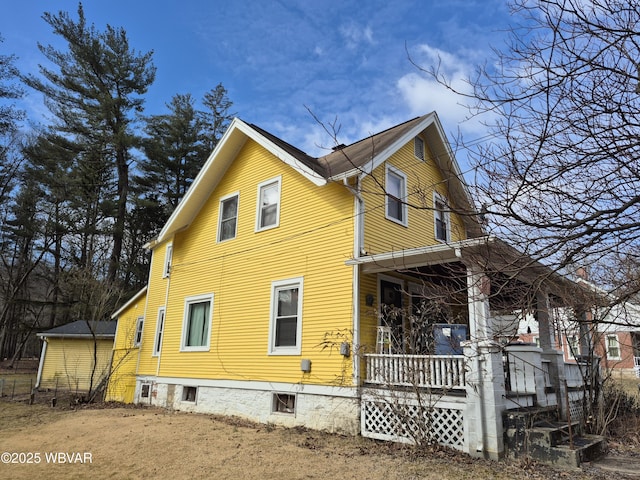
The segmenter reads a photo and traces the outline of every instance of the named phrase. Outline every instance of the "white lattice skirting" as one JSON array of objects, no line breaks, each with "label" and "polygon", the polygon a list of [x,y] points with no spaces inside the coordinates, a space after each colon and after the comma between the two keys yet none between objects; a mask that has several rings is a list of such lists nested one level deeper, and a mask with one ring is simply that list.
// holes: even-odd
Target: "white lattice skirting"
[{"label": "white lattice skirting", "polygon": [[415,443],[418,439],[451,447],[465,451],[465,439],[463,410],[465,407],[464,403],[445,402],[439,399],[435,400],[425,396],[419,402],[415,395],[395,395],[374,393],[362,395],[361,430],[362,436],[377,439],[396,442]]}]

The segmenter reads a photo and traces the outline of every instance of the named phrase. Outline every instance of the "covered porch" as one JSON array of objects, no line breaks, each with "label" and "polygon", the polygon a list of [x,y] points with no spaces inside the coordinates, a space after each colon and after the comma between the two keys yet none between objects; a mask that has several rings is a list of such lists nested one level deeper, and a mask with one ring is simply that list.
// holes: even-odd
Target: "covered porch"
[{"label": "covered porch", "polygon": [[[593,378],[593,365],[565,363],[562,352],[555,350],[550,323],[550,313],[562,303],[556,291],[569,289],[571,282],[551,274],[538,264],[525,265],[521,255],[493,238],[485,238],[372,256],[351,260],[365,274],[376,274],[383,279],[379,283],[379,323],[377,327],[375,350],[361,354],[362,414],[362,435],[387,440],[418,442],[417,436],[430,429],[429,439],[479,456],[498,458],[504,455],[504,435],[503,418],[506,412],[531,407],[555,407],[564,418],[580,418],[582,410],[582,394]],[[533,315],[540,331],[540,346],[517,342],[517,325],[522,315]],[[394,274],[408,276],[405,306],[388,291],[390,280],[385,276]],[[439,309],[431,305],[434,301],[441,304]]]}]

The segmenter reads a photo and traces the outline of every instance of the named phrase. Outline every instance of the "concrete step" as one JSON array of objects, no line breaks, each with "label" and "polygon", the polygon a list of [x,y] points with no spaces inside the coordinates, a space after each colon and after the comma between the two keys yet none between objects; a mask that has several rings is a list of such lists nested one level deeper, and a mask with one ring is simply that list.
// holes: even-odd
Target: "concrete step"
[{"label": "concrete step", "polygon": [[569,441],[570,437],[577,437],[582,433],[580,423],[576,421],[571,423],[571,429],[567,422],[544,420],[534,422],[533,426],[527,429],[528,439],[530,443],[536,442],[547,447],[551,447],[559,445],[565,442]]},{"label": "concrete step", "polygon": [[580,466],[582,462],[590,462],[601,458],[606,452],[606,439],[602,436],[586,434],[573,439],[572,445],[567,441],[559,445],[552,447],[546,452],[549,456],[539,460],[561,468],[576,468]]}]

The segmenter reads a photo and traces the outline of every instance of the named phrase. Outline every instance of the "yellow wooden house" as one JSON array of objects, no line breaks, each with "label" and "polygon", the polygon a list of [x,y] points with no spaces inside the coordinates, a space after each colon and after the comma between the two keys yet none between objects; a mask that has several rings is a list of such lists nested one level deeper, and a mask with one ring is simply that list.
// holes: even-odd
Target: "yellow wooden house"
[{"label": "yellow wooden house", "polygon": [[[191,411],[239,416],[260,422],[313,428],[380,438],[411,440],[411,431],[398,432],[393,404],[415,405],[416,398],[393,397],[410,386],[438,389],[438,401],[429,410],[435,440],[470,453],[495,457],[503,455],[502,414],[508,408],[501,353],[487,343],[495,339],[488,302],[489,283],[478,256],[497,241],[484,236],[461,173],[435,112],[405,122],[349,145],[339,145],[323,157],[312,157],[255,125],[234,119],[187,193],[157,237],[148,243],[152,256],[148,286],[113,315],[118,321],[112,378],[107,398]],[[450,292],[463,300],[446,314],[424,319],[420,312],[432,286],[447,283]],[[410,371],[422,373],[418,382],[409,378]]]}]

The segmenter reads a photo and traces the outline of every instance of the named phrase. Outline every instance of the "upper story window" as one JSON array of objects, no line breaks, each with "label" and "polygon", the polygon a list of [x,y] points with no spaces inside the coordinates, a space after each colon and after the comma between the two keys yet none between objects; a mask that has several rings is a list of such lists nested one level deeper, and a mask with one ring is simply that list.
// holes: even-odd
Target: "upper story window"
[{"label": "upper story window", "polygon": [[236,237],[238,213],[239,195],[237,193],[224,197],[220,201],[218,233],[218,241],[220,242],[226,240],[232,239]]},{"label": "upper story window", "polygon": [[301,353],[302,308],[303,279],[301,277],[272,283],[271,304],[271,322],[269,334],[269,354],[296,355]]},{"label": "upper story window", "polygon": [[190,297],[185,300],[185,307],[181,350],[186,351],[208,351],[209,349],[211,327],[213,303],[213,294]]},{"label": "upper story window", "polygon": [[607,335],[606,338],[607,357],[610,359],[621,359],[620,350],[620,346],[617,335]]},{"label": "upper story window", "polygon": [[434,192],[434,204],[435,238],[440,241],[445,242],[450,241],[450,218],[448,205],[446,199],[440,195]]},{"label": "upper story window", "polygon": [[386,218],[405,226],[407,226],[407,206],[405,202],[407,195],[407,180],[405,174],[391,166],[387,165],[386,174]]},{"label": "upper story window", "polygon": [[424,143],[423,139],[419,137],[415,137],[414,140],[414,153],[417,158],[424,161],[425,158],[424,153]]},{"label": "upper story window", "polygon": [[575,335],[568,335],[567,338],[567,343],[568,353],[569,358],[574,358],[580,355],[580,344],[579,337]]},{"label": "upper story window", "polygon": [[135,346],[139,346],[141,345],[142,337],[144,322],[144,317],[140,316],[142,317],[138,317],[136,324],[136,332],[135,330],[133,345]]},{"label": "upper story window", "polygon": [[258,189],[258,197],[257,216],[256,231],[277,227],[279,223],[280,195],[281,185],[281,178],[279,177],[259,184]]},{"label": "upper story window", "polygon": [[163,278],[169,277],[171,272],[172,256],[172,244],[169,244],[166,246],[165,255],[163,271],[163,275],[162,273]]}]

